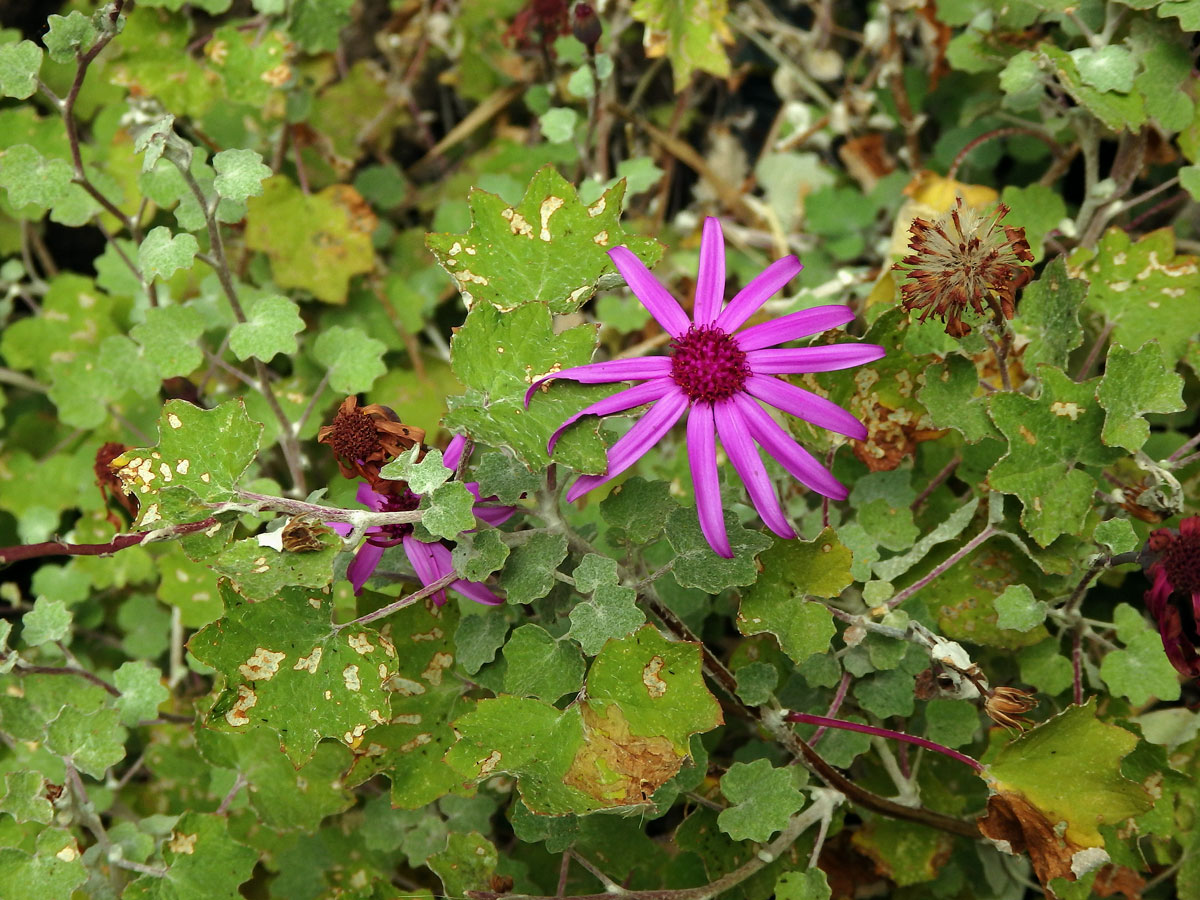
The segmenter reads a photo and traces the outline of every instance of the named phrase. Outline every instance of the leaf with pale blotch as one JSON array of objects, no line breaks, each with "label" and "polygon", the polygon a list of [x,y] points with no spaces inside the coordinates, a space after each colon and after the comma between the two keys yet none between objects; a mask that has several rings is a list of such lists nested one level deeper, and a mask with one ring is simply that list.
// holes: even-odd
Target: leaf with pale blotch
[{"label": "leaf with pale blotch", "polygon": [[240,361],[253,357],[269,363],[278,353],[290,355],[295,353],[298,345],[296,335],[304,329],[304,322],[295,303],[283,296],[264,296],[250,303],[246,311],[247,321],[236,324],[230,332],[229,347]]},{"label": "leaf with pale blotch", "polygon": [[246,202],[246,244],[251,249],[266,253],[270,261],[273,280],[280,288],[300,288],[326,303],[343,304],[347,301],[350,280],[354,275],[371,271],[376,263],[371,238],[376,219],[357,191],[348,185],[334,184],[314,194],[307,194],[285,176],[274,176],[263,182],[260,196],[250,196]]},{"label": "leaf with pale blotch", "polygon": [[759,574],[754,558],[772,544],[772,539],[757,531],[752,531],[741,526],[732,511],[724,510],[726,530],[733,557],[725,559],[714,552],[700,529],[695,510],[691,508],[676,508],[669,517],[666,526],[667,539],[677,555],[671,575],[682,588],[697,588],[715,594],[729,587],[752,584]]},{"label": "leaf with pale blotch", "polygon": [[256,455],[262,425],[249,419],[241,400],[232,400],[212,409],[204,410],[180,400],[170,400],[164,405],[159,424],[159,441],[155,447],[129,450],[112,463],[127,489],[138,498],[140,505],[135,525],[141,529],[200,519],[211,513],[201,504],[232,499],[234,487]]},{"label": "leaf with pale blotch", "polygon": [[635,0],[631,9],[633,17],[647,26],[644,39],[647,57],[667,57],[671,62],[676,90],[681,91],[687,86],[694,71],[700,70],[722,78],[730,74],[730,62],[724,45],[731,42],[732,36],[725,21],[728,11],[727,0],[708,0],[699,4],[675,0]]},{"label": "leaf with pale blotch", "polygon": [[[462,696],[470,684],[455,674],[456,655],[461,655],[455,636],[462,631],[457,610],[450,604],[440,608],[427,601],[409,606],[390,617],[390,633],[396,638],[396,672],[384,687],[391,704],[384,709],[385,723],[371,728],[354,749],[356,760],[348,781],[356,785],[380,773],[391,779],[391,804],[406,809],[417,809],[441,797],[462,781],[460,776],[442,760],[456,739],[450,723],[472,707],[473,702]],[[502,614],[495,610],[486,610],[479,615],[465,618],[463,623],[498,621],[506,629]]]},{"label": "leaf with pale blotch", "polygon": [[1166,360],[1173,361],[1182,356],[1192,335],[1200,330],[1200,305],[1194,301],[1200,286],[1200,267],[1195,256],[1176,256],[1174,234],[1171,229],[1161,229],[1146,235],[1135,243],[1123,229],[1113,227],[1104,234],[1096,248],[1077,248],[1067,260],[1071,276],[1085,278],[1089,284],[1087,306],[1099,313],[1113,326],[1112,339],[1127,347],[1141,347],[1148,341],[1157,340]]},{"label": "leaf with pale blotch", "polygon": [[427,245],[456,283],[469,310],[482,300],[504,312],[529,303],[545,303],[554,314],[573,313],[598,290],[621,284],[606,250],[624,245],[650,265],[658,260],[662,248],[652,239],[626,235],[620,224],[621,204],[626,186],[620,181],[589,207],[580,202],[575,188],[552,167],[546,165],[532,179],[521,202],[513,207],[496,195],[474,188],[469,197],[473,226],[464,234],[428,234]]},{"label": "leaf with pale blotch", "polygon": [[691,644],[668,641],[647,625],[630,637],[609,641],[594,661],[586,683],[584,698],[561,711],[539,700],[506,696],[481,701],[475,710],[453,723],[461,738],[445,759],[460,774],[475,781],[503,771],[516,776],[523,801],[535,813],[555,815],[645,804],[656,789],[674,776],[689,753],[690,735],[710,730],[723,722],[718,704],[703,684],[698,648]]},{"label": "leaf with pale blotch", "polygon": [[387,720],[389,682],[397,667],[396,647],[374,629],[352,626],[337,632],[330,627],[331,599],[326,593],[285,586],[277,596],[251,603],[240,597],[226,581],[221,584],[227,615],[194,635],[187,645],[194,657],[218,671],[220,696],[206,717],[207,727],[234,732],[264,726],[279,733],[280,746],[297,766],[310,758],[319,739],[333,738],[357,749],[368,729]]},{"label": "leaf with pale blotch", "polygon": [[[480,304],[473,308],[451,341],[453,371],[467,389],[461,396],[449,398],[450,412],[444,424],[450,430],[468,433],[481,442],[510,448],[525,465],[540,470],[550,462],[546,447],[551,434],[565,419],[585,406],[613,392],[612,386],[579,385],[568,381],[552,382],[533,394],[528,409],[524,405],[525,392],[536,379],[559,370],[589,363],[595,346],[595,326],[578,325],[556,334],[548,307],[530,303],[503,315],[492,306]],[[598,433],[599,420],[592,417],[568,429],[556,445],[554,459],[583,472],[596,473],[606,470],[605,446]]]},{"label": "leaf with pale blotch", "polygon": [[74,836],[67,829],[47,828],[37,835],[33,854],[14,846],[7,846],[0,850],[0,896],[36,900],[60,900],[71,897],[88,880],[88,872],[83,863],[79,846]]},{"label": "leaf with pale blotch", "polygon": [[217,814],[188,811],[181,816],[162,846],[162,854],[168,870],[164,876],[143,875],[129,885],[122,896],[124,900],[237,900],[243,895],[238,891],[239,886],[250,879],[258,857],[257,852],[234,839],[230,832],[228,818]]},{"label": "leaf with pale blotch", "polygon": [[1101,438],[1106,445],[1121,447],[1132,452],[1138,451],[1149,437],[1150,427],[1143,417],[1145,413],[1170,413],[1186,409],[1182,396],[1183,380],[1173,369],[1165,366],[1157,342],[1151,342],[1132,352],[1115,343],[1110,346],[1102,380],[1096,391],[1096,397],[1106,412]]},{"label": "leaf with pale blotch", "polygon": [[1023,527],[1042,548],[1064,533],[1078,533],[1092,504],[1092,495],[1097,486],[1096,478],[1079,467],[1084,465],[1103,466],[1120,458],[1121,452],[1105,447],[1099,440],[1105,412],[1095,398],[1096,380],[1075,384],[1060,370],[1043,364],[1038,370],[1043,386],[1037,399],[1015,392],[998,392],[989,398],[991,417],[1008,441],[1008,452],[989,472],[988,481],[995,490],[1019,496],[1023,505],[1021,520]]},{"label": "leaf with pale blotch", "polygon": [[1079,847],[1100,847],[1104,842],[1098,827],[1102,825],[1115,825],[1152,807],[1153,800],[1144,788],[1121,774],[1121,761],[1136,747],[1138,738],[1130,732],[1097,719],[1094,698],[1085,705],[1071,707],[1004,746],[987,768],[986,777],[993,792],[1020,794],[1045,815],[1051,825],[1061,828],[1066,839]]},{"label": "leaf with pale blotch", "polygon": [[721,778],[721,791],[731,805],[720,812],[717,819],[720,829],[734,840],[768,841],[774,834],[786,828],[790,818],[804,806],[804,797],[795,787],[793,775],[796,769],[774,768],[767,759],[758,759],[751,763],[734,763]]},{"label": "leaf with pale blotch", "polygon": [[468,897],[468,891],[489,891],[493,889],[492,879],[496,871],[499,859],[495,846],[479,832],[460,833],[454,832],[449,835],[446,848],[428,858],[426,864],[442,881],[445,897]]},{"label": "leaf with pale blotch", "polygon": [[553,703],[565,694],[578,692],[582,684],[584,671],[584,661],[577,647],[569,640],[553,638],[541,625],[525,624],[513,631],[504,647],[503,656],[507,665],[504,678],[504,692],[520,696],[532,696]]}]

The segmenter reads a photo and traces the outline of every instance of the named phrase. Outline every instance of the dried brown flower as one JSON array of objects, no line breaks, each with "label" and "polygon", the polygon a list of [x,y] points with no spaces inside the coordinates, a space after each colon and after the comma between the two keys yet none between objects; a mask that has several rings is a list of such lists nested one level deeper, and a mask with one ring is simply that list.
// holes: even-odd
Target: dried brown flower
[{"label": "dried brown flower", "polygon": [[1031,693],[1015,688],[1003,686],[992,689],[984,701],[984,711],[991,719],[1004,727],[1021,731],[1033,726],[1033,722],[1023,715],[1037,706],[1037,700]]},{"label": "dried brown flower", "polygon": [[383,465],[406,450],[421,443],[425,435],[424,429],[402,423],[392,409],[376,404],[369,404],[360,408],[356,396],[350,396],[343,401],[330,425],[321,427],[317,437],[318,441],[329,445],[337,461],[342,475],[348,478],[363,477],[376,486],[384,482],[378,475]]},{"label": "dried brown flower", "polygon": [[284,526],[281,532],[281,544],[284,550],[291,552],[314,552],[324,549],[322,537],[332,533],[332,530],[324,526],[318,519],[305,515],[292,517]]},{"label": "dried brown flower", "polygon": [[910,227],[910,248],[913,252],[893,268],[908,278],[901,286],[902,305],[906,310],[923,309],[922,322],[931,314],[937,314],[946,324],[946,333],[960,338],[973,330],[961,317],[968,305],[980,315],[984,314],[984,303],[989,307],[997,324],[1014,316],[1016,292],[1031,280],[1034,271],[1030,266],[1033,256],[1022,228],[1000,225],[1000,221],[1010,210],[1004,203],[998,203],[991,214],[985,215],[967,206],[959,196],[953,209],[933,222],[917,217]]},{"label": "dried brown flower", "polygon": [[[128,449],[125,445],[115,442],[107,442],[98,449],[95,456],[93,469],[100,492],[106,506],[110,498],[122,507],[132,519],[137,516],[138,500],[133,496],[125,493],[123,483],[111,464]],[[119,530],[124,526],[110,510],[106,515],[111,524]]]}]

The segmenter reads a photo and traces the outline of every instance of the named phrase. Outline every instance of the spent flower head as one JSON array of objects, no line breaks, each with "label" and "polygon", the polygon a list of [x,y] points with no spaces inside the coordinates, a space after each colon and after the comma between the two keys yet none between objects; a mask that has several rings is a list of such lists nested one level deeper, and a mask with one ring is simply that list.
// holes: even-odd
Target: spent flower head
[{"label": "spent flower head", "polygon": [[403,452],[421,443],[425,435],[424,430],[401,422],[395,412],[387,407],[375,404],[359,407],[357,396],[349,396],[342,402],[331,424],[320,429],[317,436],[318,441],[329,445],[345,478],[361,477],[376,485],[382,482],[379,472],[383,465]]},{"label": "spent flower head", "polygon": [[910,248],[912,252],[893,268],[908,277],[900,287],[903,308],[907,310],[922,309],[921,322],[931,314],[937,314],[946,325],[946,334],[961,338],[973,330],[961,317],[969,305],[979,315],[984,315],[984,304],[989,307],[997,324],[1014,316],[1016,292],[1031,280],[1033,256],[1022,228],[1000,225],[1000,221],[1010,210],[1004,203],[998,203],[992,212],[986,215],[964,204],[960,195],[953,208],[933,222],[917,217],[910,227]]},{"label": "spent flower head", "polygon": [[1152,586],[1145,594],[1145,603],[1158,627],[1166,655],[1180,673],[1191,678],[1200,678],[1200,516],[1191,516],[1182,520],[1178,530],[1163,528],[1151,533],[1148,543],[1149,551],[1157,556],[1146,571],[1152,579]]},{"label": "spent flower head", "polygon": [[885,351],[878,345],[858,343],[784,349],[776,346],[849,323],[855,315],[846,305],[827,305],[799,311],[743,329],[746,320],[803,268],[793,255],[775,261],[724,305],[725,269],[723,238],[719,220],[709,217],[704,223],[692,318],[634,254],[623,246],[608,253],[636,296],[672,338],[669,355],[614,360],[565,369],[534,382],[526,393],[526,405],[540,385],[551,379],[566,378],[584,383],[643,382],[584,408],[563,422],[549,439],[550,452],[565,429],[585,415],[610,415],[647,404],[654,404],[609,450],[607,474],[581,476],[566,493],[569,502],[620,475],[656,444],[687,413],[687,445],[700,526],[712,549],[721,556],[733,556],[726,532],[718,481],[716,442],[718,437],[763,521],[780,537],[795,538],[755,445],[767,451],[790,474],[813,491],[835,499],[845,499],[848,491],[760,405],[760,401],[815,425],[860,440],[868,435],[862,423],[828,400],[775,376],[843,369],[880,359]]}]

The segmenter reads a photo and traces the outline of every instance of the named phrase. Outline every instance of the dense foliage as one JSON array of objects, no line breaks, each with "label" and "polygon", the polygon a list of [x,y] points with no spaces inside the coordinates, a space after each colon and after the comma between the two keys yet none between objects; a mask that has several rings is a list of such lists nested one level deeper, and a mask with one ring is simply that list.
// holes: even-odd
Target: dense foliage
[{"label": "dense foliage", "polygon": [[[1195,410],[1200,369],[1200,130],[1194,0],[950,0],[848,4],[786,0],[489,0],[71,0],[58,13],[0,29],[0,898],[178,900],[630,895],[651,900],[823,900],[883,893],[912,898],[1199,898],[1200,537]],[[758,350],[717,312],[740,289],[764,302],[747,321]],[[650,379],[622,405],[620,381]]]}]

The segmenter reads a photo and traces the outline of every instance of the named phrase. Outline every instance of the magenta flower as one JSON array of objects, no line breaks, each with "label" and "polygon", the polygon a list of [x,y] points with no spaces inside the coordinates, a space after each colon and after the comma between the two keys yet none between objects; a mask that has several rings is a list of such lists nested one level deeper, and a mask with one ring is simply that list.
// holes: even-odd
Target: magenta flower
[{"label": "magenta flower", "polygon": [[1145,595],[1146,605],[1158,626],[1166,655],[1179,673],[1191,678],[1200,678],[1200,516],[1191,516],[1181,521],[1179,529],[1158,529],[1151,533],[1148,543],[1150,551],[1158,555],[1146,572],[1153,577],[1152,587]]},{"label": "magenta flower", "polygon": [[[366,530],[366,538],[346,572],[357,596],[378,565],[386,548],[401,544],[418,578],[424,586],[432,584],[453,571],[450,550],[440,542],[425,543],[413,537],[413,525],[405,523],[372,527]],[[373,511],[382,512],[412,511],[418,508],[421,497],[404,487],[392,495],[374,490],[368,482],[360,482],[356,495],[359,502]],[[449,585],[450,589],[480,604],[495,605],[504,601],[482,583],[458,579]],[[516,509],[482,500],[472,508],[476,517],[493,526],[503,524]],[[446,468],[457,469],[467,440],[461,435],[452,439],[443,457]],[[351,533],[353,527],[346,523],[325,523],[344,537]],[[432,595],[436,605],[442,606],[447,600],[444,589]],[[471,482],[464,485],[480,501],[478,483]]]},{"label": "magenta flower", "polygon": [[594,363],[563,370],[536,380],[526,393],[526,406],[541,383],[562,377],[585,383],[645,381],[589,406],[565,420],[548,441],[550,452],[564,429],[585,415],[609,415],[646,404],[654,404],[609,450],[607,474],[580,476],[566,494],[569,502],[620,475],[657,443],[687,413],[687,445],[700,526],[712,549],[721,556],[731,557],[720,498],[716,457],[717,436],[763,521],[780,537],[795,538],[755,447],[755,441],[806,487],[834,499],[845,499],[848,491],[759,405],[759,400],[815,425],[860,440],[868,435],[862,423],[832,402],[774,376],[835,370],[871,362],[885,355],[882,346],[859,343],[788,349],[775,346],[848,323],[854,316],[847,306],[829,305],[800,311],[739,331],[743,324],[803,267],[793,255],[773,262],[723,307],[725,276],[723,238],[719,221],[711,216],[704,223],[692,321],[673,297],[632,252],[621,246],[608,253],[636,296],[672,338],[670,355]]}]

